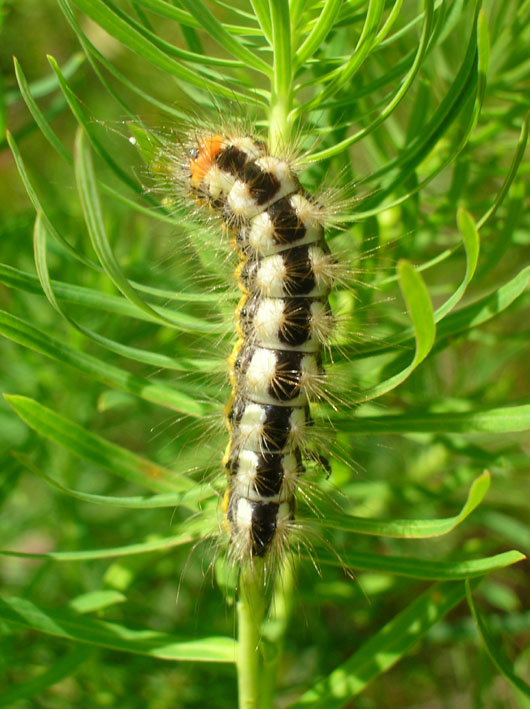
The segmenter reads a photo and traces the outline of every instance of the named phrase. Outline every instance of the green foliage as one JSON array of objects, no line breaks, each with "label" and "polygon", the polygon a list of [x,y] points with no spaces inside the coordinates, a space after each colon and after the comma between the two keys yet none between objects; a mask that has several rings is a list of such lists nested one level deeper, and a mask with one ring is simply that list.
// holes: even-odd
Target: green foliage
[{"label": "green foliage", "polygon": [[[427,0],[416,7],[401,0],[253,0],[249,3],[149,0],[28,0],[4,3],[0,118],[3,176],[0,279],[1,387],[6,395],[0,409],[2,593],[0,604],[0,707],[234,707],[238,674],[242,706],[313,706],[397,706],[528,707],[528,651],[519,652],[530,629],[521,591],[529,580],[521,552],[529,553],[527,461],[522,448],[530,425],[528,358],[529,212],[526,208],[530,3],[517,1]],[[301,181],[312,191],[333,183],[343,228],[329,231],[330,245],[356,273],[354,290],[340,285],[331,297],[345,321],[329,354],[341,404],[320,406],[336,431],[338,454],[332,460],[331,486],[319,477],[311,501],[300,500],[299,518],[306,522],[312,546],[266,594],[253,577],[238,591],[216,545],[223,482],[218,473],[225,441],[221,411],[229,391],[225,373],[234,300],[224,257],[191,219],[151,190],[143,160],[180,123],[198,118],[215,121],[226,112],[243,114],[277,150],[296,142],[306,159]],[[238,642],[233,638],[236,614],[240,622]]]}]

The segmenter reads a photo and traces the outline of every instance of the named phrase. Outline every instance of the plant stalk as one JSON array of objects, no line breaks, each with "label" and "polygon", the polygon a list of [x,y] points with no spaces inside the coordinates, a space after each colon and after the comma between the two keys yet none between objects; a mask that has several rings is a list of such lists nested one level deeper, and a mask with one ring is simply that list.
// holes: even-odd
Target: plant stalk
[{"label": "plant stalk", "polygon": [[289,2],[285,0],[269,0],[272,27],[273,71],[271,82],[271,95],[269,115],[269,146],[272,152],[280,154],[288,147],[291,136],[292,120],[290,116],[293,100],[293,72],[292,29]]},{"label": "plant stalk", "polygon": [[251,564],[246,564],[241,568],[239,595],[237,605],[238,627],[238,639],[237,662],[239,701],[239,709],[258,709],[260,698],[260,681],[262,669],[262,661],[260,645],[261,633],[261,626],[267,604],[267,600],[263,564],[261,560],[255,559]]},{"label": "plant stalk", "polygon": [[277,681],[278,670],[283,656],[285,637],[292,611],[293,603],[293,595],[297,566],[295,558],[288,557],[285,561],[283,571],[276,577],[275,591],[267,619],[263,625],[263,669],[261,685],[260,709],[268,709],[274,706],[274,694]]},{"label": "plant stalk", "polygon": [[291,134],[291,125],[290,114],[291,104],[290,97],[272,97],[269,115],[269,146],[272,153],[279,154],[284,153],[288,147]]}]

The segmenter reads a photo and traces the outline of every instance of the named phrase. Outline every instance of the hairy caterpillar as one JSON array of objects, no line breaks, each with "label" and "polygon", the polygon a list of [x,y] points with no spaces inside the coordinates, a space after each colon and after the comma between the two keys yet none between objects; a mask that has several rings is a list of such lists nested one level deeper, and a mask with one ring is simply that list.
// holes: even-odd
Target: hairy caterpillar
[{"label": "hairy caterpillar", "polygon": [[223,505],[224,525],[230,536],[230,554],[237,562],[281,551],[288,543],[295,521],[295,491],[304,472],[303,453],[311,425],[310,402],[320,390],[324,373],[320,353],[332,330],[334,321],[328,300],[337,265],[324,240],[325,215],[322,207],[301,185],[288,159],[274,156],[263,141],[240,133],[218,134],[203,132],[191,139],[185,148],[179,177],[187,192],[196,202],[220,216],[240,260],[235,275],[242,296],[236,311],[237,343],[229,359],[232,393],[224,411],[229,440],[223,460],[228,482]]}]

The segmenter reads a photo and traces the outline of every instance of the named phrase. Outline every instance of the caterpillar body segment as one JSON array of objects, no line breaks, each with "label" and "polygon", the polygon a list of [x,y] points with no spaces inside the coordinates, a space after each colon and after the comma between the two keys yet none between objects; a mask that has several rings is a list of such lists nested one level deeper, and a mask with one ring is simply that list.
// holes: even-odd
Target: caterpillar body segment
[{"label": "caterpillar body segment", "polygon": [[250,136],[212,134],[197,138],[189,150],[188,187],[198,203],[206,205],[221,217],[232,238],[234,247],[240,259],[235,275],[242,296],[236,312],[238,341],[228,360],[233,391],[225,410],[229,440],[223,461],[228,484],[223,507],[232,557],[240,562],[281,550],[288,545],[289,535],[295,526],[296,490],[305,471],[303,460],[312,425],[309,402],[321,392],[324,373],[321,360],[321,350],[333,328],[333,317],[328,302],[328,295],[335,276],[336,263],[324,241],[324,213],[321,207],[302,187],[288,160],[270,154],[265,143]]}]

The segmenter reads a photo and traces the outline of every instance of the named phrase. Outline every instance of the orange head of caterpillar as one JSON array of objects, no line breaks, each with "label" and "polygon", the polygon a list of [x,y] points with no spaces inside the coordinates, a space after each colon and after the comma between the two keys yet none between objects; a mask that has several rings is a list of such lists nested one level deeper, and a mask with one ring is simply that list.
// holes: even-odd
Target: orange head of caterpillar
[{"label": "orange head of caterpillar", "polygon": [[213,135],[197,141],[197,146],[192,148],[189,153],[191,159],[189,165],[189,177],[191,189],[194,195],[200,197],[201,187],[206,176],[215,163],[216,157],[220,152],[226,139],[221,135]]}]

